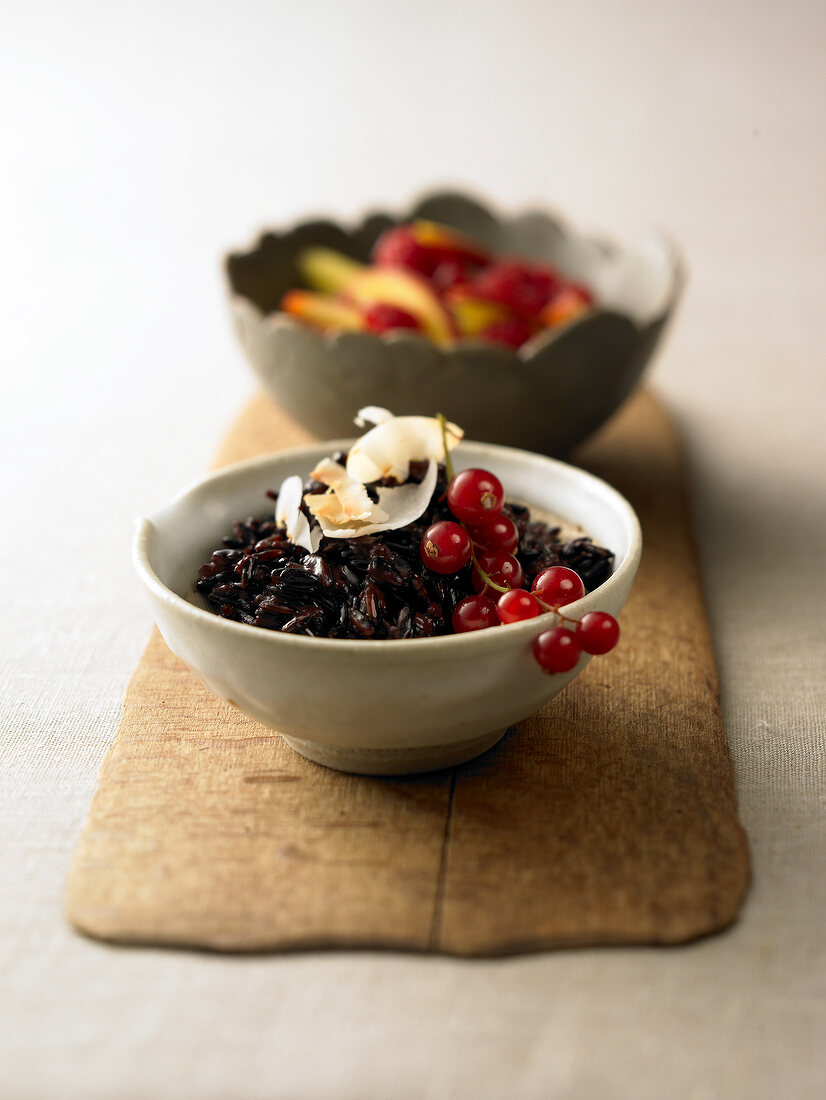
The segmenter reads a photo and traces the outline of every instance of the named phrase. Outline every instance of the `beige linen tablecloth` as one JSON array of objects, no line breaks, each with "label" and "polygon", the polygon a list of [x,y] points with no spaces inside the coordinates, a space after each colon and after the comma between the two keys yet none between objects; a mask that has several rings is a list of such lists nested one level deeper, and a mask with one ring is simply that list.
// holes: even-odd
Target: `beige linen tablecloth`
[{"label": "beige linen tablecloth", "polygon": [[[234,5],[222,13],[199,5],[16,5],[5,13],[0,46],[4,165],[0,211],[3,490],[0,829],[0,1097],[536,1098],[816,1098],[826,1091],[824,1052],[824,634],[824,402],[826,110],[822,71],[826,10],[818,3],[716,5],[607,4]],[[686,248],[692,278],[684,305],[652,378],[682,422],[695,472],[697,526],[743,820],[753,848],[754,883],[739,923],[726,934],[685,948],[561,952],[489,962],[350,952],[247,959],[105,947],[73,935],[61,917],[63,882],[128,679],[151,625],[129,563],[130,522],[198,475],[252,385],[224,314],[217,263],[221,247],[242,243],[258,225],[324,209],[349,216],[369,202],[399,202],[434,180],[476,183],[507,207],[545,200],[581,221],[622,232],[653,222],[669,226]]]}]

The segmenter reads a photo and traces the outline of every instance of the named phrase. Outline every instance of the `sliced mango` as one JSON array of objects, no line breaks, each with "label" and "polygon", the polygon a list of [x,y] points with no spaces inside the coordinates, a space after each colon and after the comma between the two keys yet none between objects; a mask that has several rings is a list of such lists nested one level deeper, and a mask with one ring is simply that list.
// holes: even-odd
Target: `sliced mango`
[{"label": "sliced mango", "polygon": [[332,294],[338,293],[354,275],[365,269],[365,265],[337,251],[320,246],[306,249],[300,253],[297,259],[297,266],[302,280],[315,290]]},{"label": "sliced mango", "polygon": [[480,335],[488,326],[509,316],[511,312],[503,304],[466,293],[463,287],[459,286],[445,293],[445,301],[461,337],[470,338]]},{"label": "sliced mango", "polygon": [[282,310],[325,331],[364,331],[366,327],[362,311],[352,304],[334,295],[304,290],[294,290],[286,293],[281,304]]},{"label": "sliced mango", "polygon": [[569,323],[577,317],[590,309],[590,305],[586,298],[577,290],[571,287],[565,287],[558,291],[541,313],[539,318],[544,325],[551,327],[557,327]]},{"label": "sliced mango", "polygon": [[429,284],[422,278],[413,273],[400,268],[365,267],[350,278],[342,290],[342,294],[351,301],[363,306],[379,303],[394,305],[410,313],[418,322],[424,333],[440,346],[453,344],[454,334],[451,318]]}]

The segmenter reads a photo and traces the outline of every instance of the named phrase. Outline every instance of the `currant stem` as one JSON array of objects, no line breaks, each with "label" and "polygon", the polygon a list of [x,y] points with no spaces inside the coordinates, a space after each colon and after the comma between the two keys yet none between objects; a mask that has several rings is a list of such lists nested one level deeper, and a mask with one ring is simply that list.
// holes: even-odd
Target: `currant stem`
[{"label": "currant stem", "polygon": [[536,600],[544,610],[555,614],[560,619],[566,622],[574,624],[578,624],[579,620],[567,616],[562,613],[560,609],[560,605],[549,605],[534,593],[532,594]]},{"label": "currant stem", "polygon": [[490,576],[481,566],[476,555],[475,544],[471,541],[471,556],[474,568],[477,570],[483,583],[500,592],[505,593],[511,591],[510,586],[502,586],[492,580]]},{"label": "currant stem", "polygon": [[452,460],[449,452],[447,440],[447,421],[445,415],[440,412],[436,414],[441,430],[446,474],[448,483],[453,479],[454,474]]},{"label": "currant stem", "polygon": [[[441,430],[445,467],[448,484],[453,480],[454,471],[447,443],[447,421],[445,415],[440,412],[436,414]],[[502,586],[492,580],[479,563],[476,553],[475,544],[471,541],[471,559],[474,567],[479,574],[482,581],[491,588],[501,593],[511,592],[510,586]],[[467,531],[467,527],[464,522],[457,520],[462,527]]]}]

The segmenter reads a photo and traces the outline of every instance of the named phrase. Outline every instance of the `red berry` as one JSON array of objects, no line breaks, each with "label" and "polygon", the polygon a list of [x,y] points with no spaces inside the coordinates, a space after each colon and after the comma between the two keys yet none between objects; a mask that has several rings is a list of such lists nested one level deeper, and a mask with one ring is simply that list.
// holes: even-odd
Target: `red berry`
[{"label": "red berry", "polygon": [[383,303],[374,303],[367,311],[365,315],[365,322],[368,330],[377,333],[382,333],[397,329],[421,329],[418,321],[408,312],[394,305]]},{"label": "red berry", "polygon": [[429,277],[433,272],[441,256],[435,249],[426,248],[415,239],[409,226],[401,225],[386,230],[378,239],[373,249],[372,256],[374,264],[381,266],[391,266],[408,268]]},{"label": "red berry", "polygon": [[454,632],[459,633],[473,631],[498,625],[499,621],[496,605],[493,599],[483,595],[471,595],[464,598],[454,609],[452,617],[452,624]]},{"label": "red berry", "polygon": [[549,301],[559,282],[558,276],[552,269],[528,264],[518,260],[501,260],[486,267],[473,282],[482,296],[502,303],[522,314],[533,317],[537,316]]},{"label": "red berry", "polygon": [[497,602],[497,610],[500,621],[504,624],[526,620],[538,616],[543,610],[533,595],[522,589],[514,589],[500,596]]},{"label": "red berry", "polygon": [[477,268],[468,261],[460,258],[448,258],[441,261],[436,268],[431,277],[431,282],[438,295],[453,286],[467,284]]},{"label": "red berry", "polygon": [[505,345],[517,349],[523,345],[533,334],[532,326],[523,317],[514,316],[493,322],[481,331],[480,336],[488,341]]},{"label": "red berry", "polygon": [[421,556],[424,563],[429,569],[441,574],[450,574],[458,572],[469,560],[471,553],[471,544],[470,537],[465,529],[458,524],[451,521],[441,521],[428,528],[422,537],[420,545]]},{"label": "red berry", "polygon": [[585,588],[580,576],[574,571],[564,566],[553,566],[542,571],[534,580],[531,589],[542,601],[553,607],[559,607],[572,603],[585,595]]},{"label": "red berry", "polygon": [[534,656],[544,670],[551,673],[562,673],[567,672],[574,668],[581,654],[581,647],[573,632],[561,626],[557,626],[540,634],[534,644]]},{"label": "red berry", "polygon": [[[524,579],[524,575],[521,564],[515,556],[498,551],[485,553],[478,557],[480,567],[496,584],[509,589],[521,589]],[[476,591],[496,598],[499,593],[488,585],[482,578],[478,570],[474,569],[472,580],[473,586]]]},{"label": "red berry", "polygon": [[576,631],[578,640],[582,649],[586,652],[593,655],[601,655],[610,651],[617,643],[619,636],[619,626],[615,618],[608,613],[599,611],[593,611],[583,616],[579,623]]},{"label": "red berry", "polygon": [[500,514],[490,522],[480,526],[472,526],[468,528],[472,541],[482,547],[487,551],[500,550],[506,553],[513,553],[519,543],[519,534],[515,523],[507,516]]},{"label": "red berry", "polygon": [[447,503],[454,516],[462,522],[473,525],[483,525],[498,517],[504,502],[504,491],[501,483],[495,475],[482,469],[467,469],[457,474],[450,482],[447,493]]}]

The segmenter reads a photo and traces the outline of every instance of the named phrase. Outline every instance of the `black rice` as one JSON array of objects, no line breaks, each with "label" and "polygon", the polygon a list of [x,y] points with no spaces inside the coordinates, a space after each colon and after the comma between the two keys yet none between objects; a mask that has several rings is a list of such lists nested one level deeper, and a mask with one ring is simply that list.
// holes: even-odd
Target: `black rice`
[{"label": "black rice", "polygon": [[[195,587],[219,616],[272,630],[321,637],[353,639],[393,639],[451,634],[451,614],[459,601],[473,592],[471,564],[454,575],[439,575],[427,569],[420,559],[420,541],[425,530],[436,521],[452,518],[446,503],[447,482],[444,467],[440,465],[435,489],[428,508],[418,520],[403,528],[352,539],[323,539],[316,554],[293,544],[272,516],[251,517],[237,523],[199,571]],[[517,553],[525,574],[526,588],[541,570],[560,563],[579,573],[588,592],[598,587],[611,575],[615,555],[584,537],[562,542],[559,529],[531,518],[527,507],[507,502],[503,511],[514,520],[520,535]],[[427,463],[411,463],[411,479],[422,480]],[[325,492],[325,486],[310,480],[304,492]]]}]

